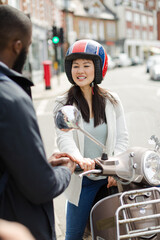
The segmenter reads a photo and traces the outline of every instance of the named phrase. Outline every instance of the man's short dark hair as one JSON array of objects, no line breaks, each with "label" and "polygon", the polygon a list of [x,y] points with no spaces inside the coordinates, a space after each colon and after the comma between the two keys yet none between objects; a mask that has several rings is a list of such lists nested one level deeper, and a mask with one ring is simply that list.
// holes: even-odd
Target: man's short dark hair
[{"label": "man's short dark hair", "polygon": [[7,47],[8,42],[12,39],[19,40],[24,40],[25,36],[27,36],[31,28],[31,22],[28,16],[26,15],[21,11],[8,5],[0,5],[0,50],[2,50]]}]

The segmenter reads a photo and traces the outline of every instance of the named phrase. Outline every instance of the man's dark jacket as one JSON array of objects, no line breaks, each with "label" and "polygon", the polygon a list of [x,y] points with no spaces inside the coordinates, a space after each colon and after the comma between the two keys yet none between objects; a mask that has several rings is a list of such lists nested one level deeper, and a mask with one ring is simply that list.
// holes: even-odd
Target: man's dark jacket
[{"label": "man's dark jacket", "polygon": [[52,199],[62,193],[68,185],[71,177],[70,170],[66,167],[56,167],[52,168],[47,161],[35,113],[31,99],[29,95],[32,83],[21,75],[9,69],[0,62],[0,172],[1,176],[0,181],[0,189],[1,187],[1,178],[3,179],[3,173],[7,173],[8,178],[4,190],[0,195],[0,218],[12,221],[16,221],[21,223],[28,227],[37,240],[50,240],[56,239],[53,208],[53,203]]}]

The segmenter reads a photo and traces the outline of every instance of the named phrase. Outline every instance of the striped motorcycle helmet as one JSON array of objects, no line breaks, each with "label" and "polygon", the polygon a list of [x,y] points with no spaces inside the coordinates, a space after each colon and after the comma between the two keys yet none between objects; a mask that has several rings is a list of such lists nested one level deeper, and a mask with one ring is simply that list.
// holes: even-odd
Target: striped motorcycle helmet
[{"label": "striped motorcycle helmet", "polygon": [[65,61],[65,71],[69,81],[73,84],[75,84],[74,83],[71,72],[72,65],[72,61],[80,58],[93,60],[95,68],[95,78],[94,80],[95,84],[100,84],[104,77],[107,71],[108,65],[108,59],[107,54],[103,46],[94,40],[85,39],[83,40],[79,40],[70,46],[66,54]]}]

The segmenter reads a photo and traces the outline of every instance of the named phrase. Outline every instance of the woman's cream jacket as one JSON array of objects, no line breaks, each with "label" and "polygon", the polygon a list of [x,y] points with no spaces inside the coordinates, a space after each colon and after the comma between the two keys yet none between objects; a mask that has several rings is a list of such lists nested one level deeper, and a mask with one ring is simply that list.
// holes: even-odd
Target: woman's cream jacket
[{"label": "woman's cream jacket", "polygon": [[[116,155],[121,153],[127,149],[128,145],[128,133],[125,120],[123,107],[119,98],[116,93],[111,92],[111,93],[119,103],[115,107],[107,98],[105,110],[107,122],[108,130],[108,134],[106,144],[108,156]],[[75,130],[74,131],[64,132],[56,128],[57,140],[57,145],[60,152],[65,152],[74,156],[74,157],[79,159],[83,158],[84,150],[84,135],[81,131]],[[73,173],[71,179],[70,183],[68,187],[65,191],[65,195],[70,202],[78,206],[79,198],[81,192],[82,180],[79,176]],[[67,98],[67,94],[64,95],[59,97],[58,96],[55,102],[54,112],[54,116],[61,106],[62,107],[66,102]],[[83,121],[81,118],[80,123],[80,127],[84,128],[83,127]]]}]

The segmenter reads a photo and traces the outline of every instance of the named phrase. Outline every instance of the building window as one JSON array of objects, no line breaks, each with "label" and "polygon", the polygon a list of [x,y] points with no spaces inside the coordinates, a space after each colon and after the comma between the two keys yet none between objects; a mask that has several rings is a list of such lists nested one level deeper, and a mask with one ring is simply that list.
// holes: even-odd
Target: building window
[{"label": "building window", "polygon": [[[90,32],[89,26],[89,22],[87,21],[80,20],[79,23],[79,37],[87,37],[87,36]],[[73,32],[73,29],[72,30]]]},{"label": "building window", "polygon": [[114,0],[114,5],[117,6],[122,5],[122,0]]},{"label": "building window", "polygon": [[99,39],[103,41],[105,39],[104,32],[104,24],[105,23],[101,22],[99,24]]},{"label": "building window", "polygon": [[128,38],[132,38],[133,36],[133,32],[131,28],[128,28],[126,33],[127,37]]},{"label": "building window", "polygon": [[107,37],[110,39],[115,38],[116,34],[116,27],[114,22],[107,22],[106,27]]},{"label": "building window", "polygon": [[140,32],[137,28],[135,31],[135,39],[140,39]]},{"label": "building window", "polygon": [[39,70],[40,68],[41,63],[40,56],[40,43],[39,39],[33,39],[32,46],[32,59],[33,57],[32,62],[32,66],[33,70]]},{"label": "building window", "polygon": [[123,0],[123,5],[128,6],[130,5],[130,0]]},{"label": "building window", "polygon": [[10,5],[15,8],[19,8],[18,9],[20,8],[20,4],[19,0],[8,0],[8,5]]},{"label": "building window", "polygon": [[73,31],[73,18],[70,16],[69,15],[67,21],[68,19],[68,26],[67,24],[68,30],[69,31]]},{"label": "building window", "polygon": [[141,20],[142,25],[145,26],[147,25],[147,19],[145,15],[142,15]]},{"label": "building window", "polygon": [[140,23],[140,15],[137,13],[135,13],[134,16],[134,23],[137,25],[141,24]]},{"label": "building window", "polygon": [[144,9],[144,3],[138,3],[139,8],[142,12]]},{"label": "building window", "polygon": [[90,34],[89,22],[88,21],[84,21],[84,27],[85,35],[86,37],[89,33]]},{"label": "building window", "polygon": [[92,15],[95,14],[99,14],[100,12],[100,7],[98,6],[94,6],[90,8],[89,9],[88,13]]},{"label": "building window", "polygon": [[97,22],[93,21],[92,24],[92,35],[93,39],[97,39],[98,34],[97,33]]},{"label": "building window", "polygon": [[144,31],[142,33],[142,38],[143,40],[147,40],[147,33],[148,32]]},{"label": "building window", "polygon": [[135,0],[132,0],[131,2],[131,6],[134,8],[138,7],[137,6],[137,4]]},{"label": "building window", "polygon": [[153,32],[149,32],[149,40],[153,40]]},{"label": "building window", "polygon": [[32,17],[35,17],[36,13],[36,5],[35,0],[32,0]]},{"label": "building window", "polygon": [[130,11],[126,11],[126,21],[130,21],[131,23],[132,19],[132,12]]},{"label": "building window", "polygon": [[149,16],[148,21],[149,26],[153,26],[153,17],[150,17]]},{"label": "building window", "polygon": [[[36,17],[37,19],[41,19],[42,21],[44,11],[43,13],[44,9],[45,10],[43,6],[42,5],[40,10],[40,2],[36,0]],[[42,4],[42,3],[41,2],[41,4]]]},{"label": "building window", "polygon": [[79,24],[79,36],[82,37],[83,37],[85,32],[84,27],[84,21],[81,21],[80,19]]},{"label": "building window", "polygon": [[148,2],[149,7],[152,7],[150,8],[154,7],[154,1],[151,0],[149,1]]},{"label": "building window", "polygon": [[94,8],[93,7],[89,8],[89,9],[88,13],[92,15],[94,14]]}]

